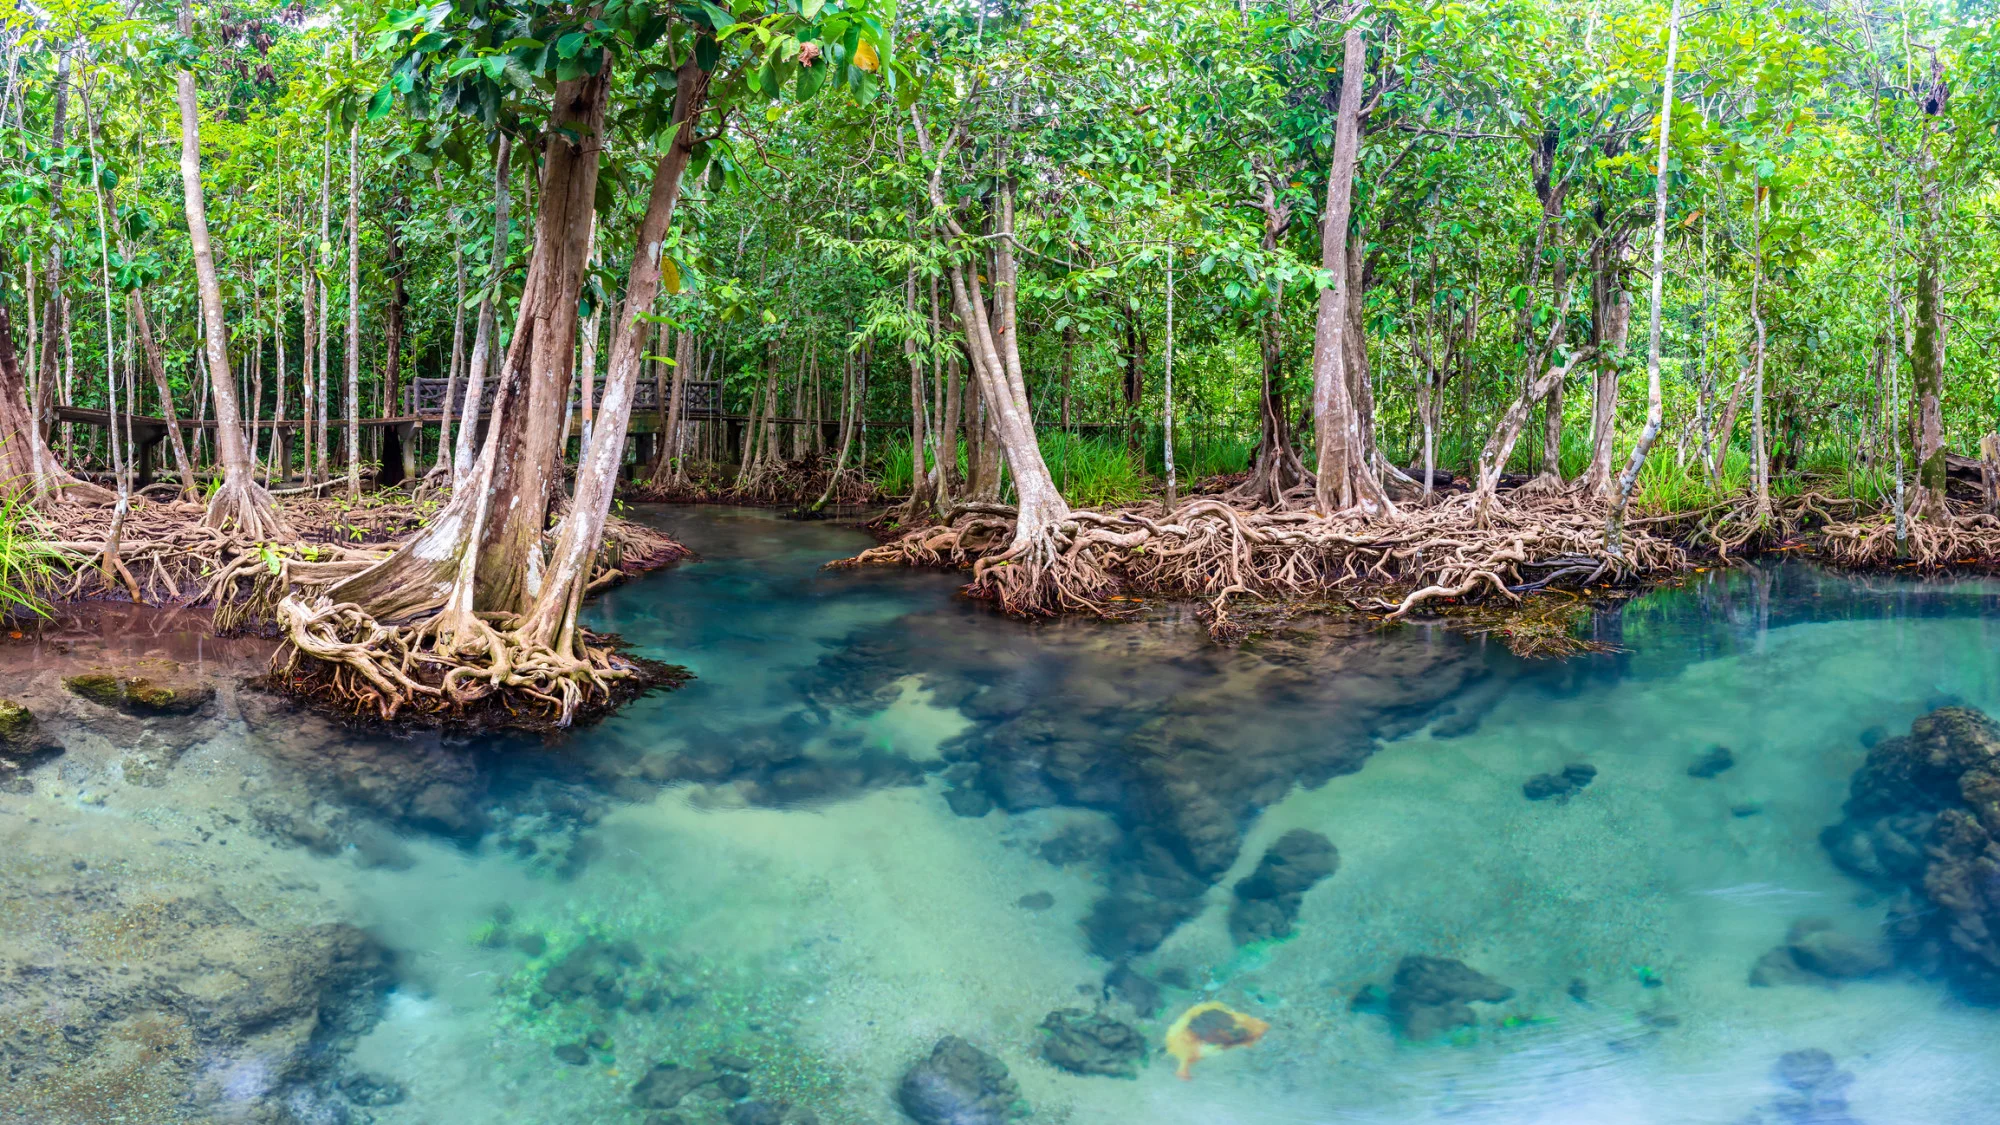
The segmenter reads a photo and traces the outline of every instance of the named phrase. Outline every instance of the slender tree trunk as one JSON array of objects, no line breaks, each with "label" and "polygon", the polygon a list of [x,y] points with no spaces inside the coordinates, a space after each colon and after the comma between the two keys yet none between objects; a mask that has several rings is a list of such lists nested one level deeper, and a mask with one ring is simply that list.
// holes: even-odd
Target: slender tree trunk
[{"label": "slender tree trunk", "polygon": [[497,346],[496,291],[505,275],[509,229],[511,138],[502,132],[497,148],[494,178],[494,226],[489,271],[478,308],[474,341],[468,365],[466,390],[460,410],[459,429],[454,452],[454,486],[462,488],[474,462],[474,441],[482,404],[483,390]]},{"label": "slender tree trunk", "polygon": [[1755,469],[1756,513],[1760,521],[1770,517],[1769,457],[1765,403],[1764,366],[1766,334],[1761,302],[1761,286],[1764,258],[1761,236],[1761,185],[1754,185],[1752,192],[1752,236],[1753,280],[1750,311],[1754,331],[1752,361],[1753,369],[1753,458]]},{"label": "slender tree trunk", "polygon": [[97,504],[115,503],[115,494],[72,476],[58,461],[46,440],[46,432],[30,403],[28,392],[16,355],[12,321],[4,302],[0,302],[0,496],[25,496],[36,502],[57,497]]},{"label": "slender tree trunk", "polygon": [[300,295],[302,322],[301,358],[301,463],[303,480],[310,485],[314,480],[314,452],[317,446],[313,418],[317,399],[314,382],[314,340],[316,311],[314,297],[314,252],[301,252],[301,288]]},{"label": "slender tree trunk", "polygon": [[1594,499],[1609,502],[1614,485],[1612,470],[1615,454],[1619,368],[1629,333],[1631,299],[1618,278],[1620,252],[1607,249],[1593,274],[1593,338],[1598,349],[1593,394],[1592,457],[1583,482],[1584,494]]},{"label": "slender tree trunk", "polygon": [[[1281,279],[1271,277],[1271,307],[1258,323],[1262,375],[1259,406],[1260,430],[1257,453],[1248,478],[1235,494],[1265,506],[1281,508],[1285,492],[1305,479],[1307,473],[1292,444],[1283,386],[1283,305],[1284,285]],[[1264,215],[1262,246],[1267,253],[1275,253],[1291,221],[1292,207],[1278,203],[1274,172],[1263,176],[1261,209]]]},{"label": "slender tree trunk", "polygon": [[348,318],[345,354],[346,383],[345,388],[347,493],[350,500],[358,500],[360,493],[360,432],[361,408],[359,375],[360,361],[359,220],[359,120],[350,128],[348,194]]},{"label": "slender tree trunk", "polygon": [[315,482],[330,482],[331,447],[328,416],[329,372],[329,324],[332,318],[328,279],[333,265],[327,256],[331,253],[331,118],[323,132],[319,244],[315,256],[317,264],[313,283],[317,291],[316,313],[315,416],[313,420],[316,436],[314,443],[316,467],[309,472]]},{"label": "slender tree trunk", "polygon": [[1362,28],[1355,26],[1346,31],[1340,100],[1337,112],[1335,144],[1322,231],[1322,268],[1331,272],[1335,282],[1320,294],[1313,355],[1314,405],[1317,450],[1315,507],[1324,515],[1356,507],[1368,512],[1387,512],[1393,508],[1366,451],[1357,405],[1350,392],[1348,361],[1351,289],[1348,249],[1353,187],[1359,147],[1359,122],[1365,70],[1365,48]]},{"label": "slender tree trunk", "polygon": [[1479,478],[1475,495],[1476,520],[1483,526],[1498,484],[1498,480],[1533,412],[1534,407],[1564,381],[1579,363],[1594,354],[1594,348],[1587,347],[1560,362],[1552,362],[1541,376],[1523,387],[1505,412],[1481,453],[1479,460]]},{"label": "slender tree trunk", "polygon": [[1625,513],[1645,460],[1657,438],[1663,421],[1663,397],[1661,379],[1661,341],[1665,267],[1664,263],[1669,180],[1670,132],[1682,0],[1674,0],[1670,15],[1657,161],[1650,306],[1649,310],[1648,415],[1629,462],[1619,479],[1617,493],[1606,521],[1606,548],[1614,555],[1620,555]]},{"label": "slender tree trunk", "polygon": [[282,314],[282,301],[274,302],[280,310],[274,341],[277,367],[276,376],[276,391],[266,470],[268,483],[288,481],[290,468],[289,451],[281,439],[282,423],[285,417],[286,381],[286,360],[284,322]]},{"label": "slender tree trunk", "polygon": [[[200,112],[194,74],[182,68],[176,77],[182,142],[180,163],[186,215],[193,250],[203,322],[209,379],[215,406],[217,456],[223,470],[223,482],[211,499],[203,522],[210,526],[228,528],[253,541],[289,538],[291,533],[269,492],[254,481],[249,447],[242,425],[228,358],[226,322],[207,222],[200,172]],[[188,0],[183,0],[178,13],[181,36],[192,35],[192,16]]]},{"label": "slender tree trunk", "polygon": [[146,313],[143,294],[135,290],[130,294],[128,314],[135,325],[142,354],[159,401],[159,406],[177,471],[181,479],[184,498],[197,495],[192,462],[182,436],[169,381],[161,352]]},{"label": "slender tree trunk", "polygon": [[1920,232],[1918,241],[1920,256],[1915,283],[1915,331],[1910,356],[1911,383],[1916,395],[1917,449],[1917,498],[1914,507],[1925,519],[1944,519],[1950,515],[1945,503],[1946,455],[1941,407],[1943,377],[1943,333],[1940,321],[1940,277],[1935,236]]},{"label": "slender tree trunk", "polygon": [[462,380],[465,376],[465,323],[464,310],[468,285],[468,269],[462,247],[454,247],[454,266],[456,281],[451,351],[444,399],[441,411],[436,462],[428,475],[435,483],[441,484],[450,479],[453,467],[453,417],[454,405],[461,393]]},{"label": "slender tree trunk", "polygon": [[[676,343],[675,362],[662,430],[656,455],[656,465],[665,465],[667,478],[676,483],[685,479],[684,455],[680,440],[683,407],[688,373],[694,362],[693,334],[683,328]],[[662,478],[657,468],[653,474],[655,481]]]},{"label": "slender tree trunk", "polygon": [[406,281],[409,268],[400,236],[399,217],[393,211],[404,204],[400,198],[392,202],[392,212],[384,225],[386,246],[385,253],[390,292],[385,321],[386,353],[380,412],[384,418],[401,415],[401,365],[406,323],[408,296]]},{"label": "slender tree trunk", "polygon": [[[913,522],[932,506],[933,498],[930,479],[926,466],[925,448],[927,439],[925,409],[924,364],[916,339],[906,339],[904,346],[910,378],[911,424],[911,490],[905,509],[905,520]],[[906,310],[914,320],[917,310],[917,273],[912,269],[906,274],[905,291]]]}]

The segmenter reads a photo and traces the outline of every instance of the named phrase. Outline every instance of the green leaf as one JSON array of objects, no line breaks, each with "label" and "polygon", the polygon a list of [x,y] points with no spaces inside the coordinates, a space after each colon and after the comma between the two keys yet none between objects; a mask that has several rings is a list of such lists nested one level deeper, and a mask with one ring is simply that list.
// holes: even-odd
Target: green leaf
[{"label": "green leaf", "polygon": [[737,22],[732,13],[726,9],[706,0],[701,0],[701,7],[707,16],[714,30],[719,33],[727,29]]},{"label": "green leaf", "polygon": [[823,56],[810,66],[800,68],[796,85],[796,97],[802,102],[811,100],[824,84],[825,79],[831,68]]},{"label": "green leaf", "polygon": [[392,105],[393,99],[393,89],[391,85],[386,84],[372,96],[367,109],[367,118],[371,121],[378,120],[387,115]]}]

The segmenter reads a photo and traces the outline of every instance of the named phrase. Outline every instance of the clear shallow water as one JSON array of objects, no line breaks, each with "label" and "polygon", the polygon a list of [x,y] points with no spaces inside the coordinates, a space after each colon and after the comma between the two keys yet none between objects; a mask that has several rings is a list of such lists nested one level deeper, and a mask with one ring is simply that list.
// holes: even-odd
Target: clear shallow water
[{"label": "clear shallow water", "polygon": [[[399,832],[395,863],[284,852],[284,886],[309,880],[330,914],[367,928],[397,952],[398,985],[350,1064],[404,1082],[405,1101],[369,1110],[380,1124],[645,1122],[630,1089],[654,1061],[745,1055],[757,1097],[811,1107],[823,1122],[896,1122],[896,1081],[945,1034],[961,1035],[1006,1062],[1037,1122],[1074,1123],[1999,1121],[2000,1011],[1964,1005],[1945,984],[1904,971],[1838,985],[1749,986],[1751,968],[1801,918],[1816,916],[1863,937],[1878,932],[1890,900],[1834,867],[1820,843],[1873,739],[1948,701],[2000,711],[2000,586],[1858,583],[1801,568],[1697,577],[1595,624],[1626,652],[1557,664],[1524,664],[1501,649],[1418,626],[1382,633],[1341,625],[1216,649],[1191,621],[1021,625],[955,598],[951,576],[818,569],[864,543],[850,530],[705,507],[654,516],[705,559],[611,592],[591,609],[595,624],[699,677],[561,745],[483,757],[493,831]],[[1153,1046],[1136,1080],[1071,1075],[1042,1060],[1040,1023],[1052,1009],[1097,1006],[1116,962],[1163,984],[1151,1019],[1111,1003]],[[1281,835],[1304,827],[1338,847],[1339,869],[1305,894],[1290,939],[1238,947],[1227,926],[1235,885]],[[1410,1043],[1368,997],[1410,954],[1458,959],[1514,990],[1506,1002],[1475,1004],[1476,1024]],[[1203,1061],[1184,1082],[1158,1047],[1174,1014],[1210,998],[1271,1023],[1261,1043]],[[1772,1067],[1785,1052],[1821,1048],[1853,1075],[1845,1110],[1785,1108]],[[1524,780],[1583,761],[1599,772],[1569,800],[1527,801]],[[1716,743],[1732,748],[1735,767],[1704,780],[1687,768]],[[689,1124],[722,1122],[727,1103],[692,1095],[678,1111]]]}]

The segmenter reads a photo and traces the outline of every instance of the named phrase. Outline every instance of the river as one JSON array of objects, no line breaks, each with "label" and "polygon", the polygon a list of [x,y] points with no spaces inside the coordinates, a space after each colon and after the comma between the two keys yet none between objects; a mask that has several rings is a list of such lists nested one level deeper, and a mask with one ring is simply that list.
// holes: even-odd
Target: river
[{"label": "river", "polygon": [[[0,675],[63,747],[0,786],[0,1065],[10,1062],[20,1120],[709,1125],[900,1122],[899,1084],[944,1036],[959,1036],[1007,1068],[988,1094],[1026,1122],[1222,1125],[1271,1122],[1982,1122],[1999,1120],[2000,1013],[1945,938],[1938,907],[1854,856],[1877,822],[1842,812],[1856,770],[1939,707],[2000,711],[2000,583],[1856,580],[1793,564],[1699,574],[1603,613],[1591,628],[1618,652],[1540,663],[1434,626],[1332,619],[1219,648],[1188,612],[1166,609],[1128,623],[1007,621],[957,596],[953,575],[820,569],[867,542],[849,528],[705,506],[645,512],[703,558],[604,594],[589,621],[696,678],[559,742],[365,735],[301,715],[237,682],[263,659],[260,645],[202,640],[197,623],[115,615],[57,637],[0,644]],[[215,682],[219,697],[189,718],[137,718],[78,698],[59,683],[82,666],[147,660]],[[1207,1002],[1266,1032],[1226,1051],[1211,1042],[1185,1079],[1164,1047],[1174,1017]]]}]

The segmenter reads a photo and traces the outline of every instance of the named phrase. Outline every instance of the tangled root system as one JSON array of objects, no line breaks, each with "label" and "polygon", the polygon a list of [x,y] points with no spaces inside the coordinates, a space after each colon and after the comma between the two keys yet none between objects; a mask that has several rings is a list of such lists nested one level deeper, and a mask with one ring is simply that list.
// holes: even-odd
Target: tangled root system
[{"label": "tangled root system", "polygon": [[617,653],[609,639],[578,631],[574,652],[566,652],[528,637],[511,615],[481,613],[454,621],[440,614],[406,626],[379,622],[359,606],[319,597],[282,598],[277,607],[286,627],[287,642],[274,660],[271,681],[280,689],[352,717],[435,725],[481,725],[553,730],[606,713],[628,698],[685,679],[684,670]]},{"label": "tangled root system", "polygon": [[1886,514],[1829,523],[1818,531],[1816,546],[1821,556],[1838,565],[1856,568],[1905,567],[1922,571],[1937,571],[1963,567],[1990,569],[2000,567],[2000,517],[1971,505],[1953,501],[1946,512],[1927,518],[1911,518],[1905,522],[1905,539],[1899,543],[1894,519]]},{"label": "tangled root system", "polygon": [[1170,510],[1154,502],[1108,512],[1076,511],[1054,526],[1018,538],[1012,514],[991,507],[955,511],[943,525],[920,528],[838,565],[910,565],[970,568],[969,594],[994,600],[1007,612],[1033,616],[1080,611],[1116,616],[1118,591],[1205,599],[1210,604],[1212,633],[1232,635],[1228,606],[1231,598],[1296,599],[1341,598],[1397,619],[1429,604],[1492,597],[1512,604],[1539,590],[1617,584],[1685,569],[1688,557],[1678,545],[1640,526],[1630,527],[1619,552],[1606,549],[1603,509],[1566,495],[1532,495],[1492,509],[1484,526],[1476,526],[1470,497],[1448,497],[1428,506],[1400,508],[1394,515],[1370,516],[1238,507],[1217,496],[1192,497]]}]

